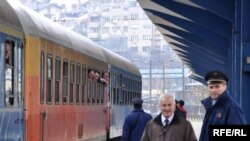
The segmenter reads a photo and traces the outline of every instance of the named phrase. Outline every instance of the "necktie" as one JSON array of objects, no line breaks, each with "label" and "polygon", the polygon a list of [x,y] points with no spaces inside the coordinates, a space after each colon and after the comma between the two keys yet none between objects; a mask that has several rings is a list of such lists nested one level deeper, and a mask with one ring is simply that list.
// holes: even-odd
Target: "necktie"
[{"label": "necktie", "polygon": [[163,128],[163,133],[165,134],[167,129],[166,129],[169,123],[169,120],[167,119],[165,119],[165,124]]},{"label": "necktie", "polygon": [[168,126],[169,122],[169,120],[167,119],[165,119],[165,126]]}]

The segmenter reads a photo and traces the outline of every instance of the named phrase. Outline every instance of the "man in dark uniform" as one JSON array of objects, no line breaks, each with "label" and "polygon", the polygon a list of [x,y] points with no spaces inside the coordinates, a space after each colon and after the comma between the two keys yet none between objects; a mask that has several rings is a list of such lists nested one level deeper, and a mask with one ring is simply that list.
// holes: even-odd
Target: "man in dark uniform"
[{"label": "man in dark uniform", "polygon": [[140,98],[134,98],[132,101],[134,106],[134,110],[126,117],[123,127],[122,137],[122,141],[139,141],[146,125],[148,121],[149,121],[153,118],[152,117],[150,114],[146,113],[142,110],[142,106],[143,100]]},{"label": "man in dark uniform", "polygon": [[209,125],[235,125],[246,124],[245,116],[244,115],[240,107],[236,102],[235,100],[231,98],[228,91],[227,92],[227,87],[228,77],[223,73],[219,71],[212,71],[208,73],[207,73],[205,77],[206,82],[207,80],[208,90],[211,96],[207,98],[203,100],[202,99],[202,103],[206,109],[206,113],[204,118],[201,132],[199,141],[209,141],[209,130],[208,132]]}]

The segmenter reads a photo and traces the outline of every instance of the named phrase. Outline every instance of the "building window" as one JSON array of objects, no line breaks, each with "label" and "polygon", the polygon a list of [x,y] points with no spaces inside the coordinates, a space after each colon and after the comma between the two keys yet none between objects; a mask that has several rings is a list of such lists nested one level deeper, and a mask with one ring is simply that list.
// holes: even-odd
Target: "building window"
[{"label": "building window", "polygon": [[92,27],[91,29],[90,27],[90,32],[93,33],[99,33],[100,31],[99,27]]},{"label": "building window", "polygon": [[151,35],[143,35],[142,39],[143,37],[143,40],[151,40],[152,39]]},{"label": "building window", "polygon": [[131,20],[135,20],[139,18],[139,15],[136,13],[132,13],[131,16]]},{"label": "building window", "polygon": [[137,25],[133,25],[130,27],[131,31],[135,31],[140,29],[139,28]]},{"label": "building window", "polygon": [[143,29],[151,29],[152,25],[143,25]]},{"label": "building window", "polygon": [[138,47],[131,47],[131,51],[135,53],[139,52],[138,51]]},{"label": "building window", "polygon": [[103,33],[109,33],[109,27],[103,27],[102,30]]},{"label": "building window", "polygon": [[131,41],[138,41],[138,36],[136,35],[132,35],[131,37]]},{"label": "building window", "polygon": [[128,26],[124,26],[123,29],[124,32],[128,32]]},{"label": "building window", "polygon": [[143,52],[150,52],[150,46],[143,46]]},{"label": "building window", "polygon": [[93,22],[100,22],[100,17],[95,17],[97,16],[93,17],[90,17],[92,23]]}]

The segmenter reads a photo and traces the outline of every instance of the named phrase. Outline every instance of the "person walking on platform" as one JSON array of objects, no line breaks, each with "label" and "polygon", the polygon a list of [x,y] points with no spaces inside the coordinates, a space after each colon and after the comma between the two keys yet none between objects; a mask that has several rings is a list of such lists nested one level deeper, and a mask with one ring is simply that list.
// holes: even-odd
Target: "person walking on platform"
[{"label": "person walking on platform", "polygon": [[122,137],[122,141],[139,141],[146,125],[148,121],[150,121],[152,118],[152,116],[144,111],[142,108],[142,106],[143,100],[140,98],[135,98],[132,100],[133,106],[134,104],[134,109],[125,119],[123,127]]},{"label": "person walking on platform", "polygon": [[160,109],[161,113],[149,122],[146,126],[144,132],[142,136],[141,141],[197,141],[194,130],[190,122],[184,118],[180,116],[174,114],[175,108],[176,106],[174,98],[171,95],[163,94],[160,97]]},{"label": "person walking on platform", "polygon": [[179,116],[181,116],[185,118],[187,118],[187,112],[185,108],[184,109],[185,102],[182,100],[177,101],[179,100],[174,101],[176,102],[176,107],[175,114]]},{"label": "person walking on platform", "polygon": [[205,75],[205,79],[207,83],[210,96],[207,98],[201,101],[204,106],[206,110],[205,116],[204,118],[199,141],[209,141],[209,125],[237,125],[246,124],[246,120],[241,108],[240,107],[236,102],[236,101],[231,98],[228,91],[227,92],[227,87],[228,77],[223,73],[217,70],[209,72]]}]

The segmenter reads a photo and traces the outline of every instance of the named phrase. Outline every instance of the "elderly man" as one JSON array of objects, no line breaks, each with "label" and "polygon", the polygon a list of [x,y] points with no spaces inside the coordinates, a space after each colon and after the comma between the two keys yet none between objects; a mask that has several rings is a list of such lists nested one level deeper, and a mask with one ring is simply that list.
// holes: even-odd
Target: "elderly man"
[{"label": "elderly man", "polygon": [[211,71],[206,74],[205,79],[207,81],[208,89],[210,96],[202,101],[202,103],[206,109],[206,113],[204,118],[201,132],[199,141],[209,141],[208,136],[209,136],[208,132],[209,125],[224,125],[241,124],[245,124],[246,122],[245,118],[241,109],[237,103],[231,98],[228,91],[227,90],[227,84],[228,80],[227,76],[223,73],[219,71]]},{"label": "elderly man", "polygon": [[160,96],[160,109],[161,113],[156,117],[149,122],[146,127],[142,136],[141,141],[197,141],[193,128],[190,122],[185,119],[185,118],[178,116],[174,114],[175,108],[176,107],[175,100],[171,95],[164,94]]}]

